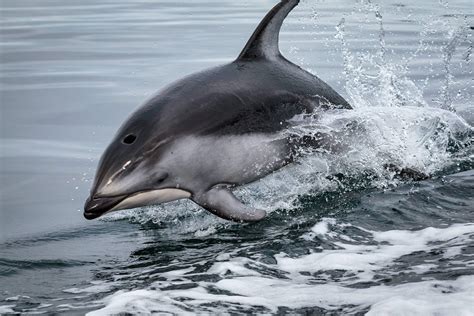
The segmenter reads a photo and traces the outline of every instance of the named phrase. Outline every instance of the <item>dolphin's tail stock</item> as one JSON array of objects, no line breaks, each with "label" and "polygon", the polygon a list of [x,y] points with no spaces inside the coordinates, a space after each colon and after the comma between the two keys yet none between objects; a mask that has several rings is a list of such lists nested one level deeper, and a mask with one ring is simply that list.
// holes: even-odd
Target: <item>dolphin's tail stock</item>
[{"label": "dolphin's tail stock", "polygon": [[271,10],[260,23],[248,41],[246,45],[236,60],[244,60],[264,58],[269,59],[273,59],[282,57],[280,52],[278,43],[279,41],[279,33],[283,22],[292,9],[298,5],[299,0],[283,0],[271,9]]}]

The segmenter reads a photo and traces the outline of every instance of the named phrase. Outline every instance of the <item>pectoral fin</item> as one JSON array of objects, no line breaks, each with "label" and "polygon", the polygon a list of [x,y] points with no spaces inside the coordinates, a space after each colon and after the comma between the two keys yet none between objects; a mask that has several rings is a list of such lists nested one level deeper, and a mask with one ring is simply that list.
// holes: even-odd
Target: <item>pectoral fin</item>
[{"label": "pectoral fin", "polygon": [[228,189],[224,188],[215,187],[207,191],[193,196],[192,200],[202,207],[221,218],[228,220],[239,222],[255,222],[261,220],[266,216],[266,212],[263,210],[253,208],[245,205],[234,196]]}]

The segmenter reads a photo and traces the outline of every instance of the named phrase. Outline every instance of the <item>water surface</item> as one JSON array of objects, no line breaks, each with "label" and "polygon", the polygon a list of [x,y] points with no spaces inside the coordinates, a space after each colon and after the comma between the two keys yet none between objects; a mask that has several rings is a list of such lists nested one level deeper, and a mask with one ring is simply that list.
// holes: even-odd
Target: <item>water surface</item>
[{"label": "water surface", "polygon": [[[85,221],[81,211],[100,155],[124,119],[157,90],[186,74],[234,60],[261,18],[276,1],[56,1],[0,0],[1,201],[0,206],[0,313],[43,313],[100,314],[169,312],[177,314],[210,313],[384,313],[388,311],[451,315],[473,313],[474,185],[472,54],[473,9],[470,1],[435,2],[304,1],[291,14],[282,28],[281,49],[285,56],[326,81],[356,108],[351,112],[330,112],[316,119],[295,121],[294,132],[310,133],[322,128],[346,135],[347,151],[337,156],[319,151],[260,181],[236,190],[247,203],[272,211],[267,220],[251,225],[233,224],[220,220],[185,201],[113,214],[98,221]],[[418,169],[432,176],[428,181],[402,181],[382,167],[389,162]],[[332,176],[339,173],[346,175],[343,179]]]}]

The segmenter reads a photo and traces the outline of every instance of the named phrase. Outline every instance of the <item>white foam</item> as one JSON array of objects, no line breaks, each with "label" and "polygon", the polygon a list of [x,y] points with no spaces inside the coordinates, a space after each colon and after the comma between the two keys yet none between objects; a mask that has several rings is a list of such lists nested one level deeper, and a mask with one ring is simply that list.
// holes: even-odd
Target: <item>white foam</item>
[{"label": "white foam", "polygon": [[1,305],[0,308],[0,314],[14,313],[13,314],[16,312],[11,308],[15,307],[15,305]]},{"label": "white foam", "polygon": [[216,262],[208,271],[208,273],[213,274],[217,274],[224,275],[230,273],[234,275],[260,275],[260,273],[245,267],[248,264],[253,261],[243,257],[238,257],[236,258],[231,258],[227,261],[223,262]]},{"label": "white foam", "polygon": [[[474,276],[463,276],[453,280],[426,280],[389,286],[378,283],[376,275],[381,273],[386,276],[397,275],[397,270],[392,268],[400,257],[421,251],[428,252],[434,249],[448,249],[453,245],[461,246],[469,244],[474,233],[474,224],[456,224],[443,228],[428,228],[416,231],[396,230],[377,232],[359,228],[370,236],[361,244],[355,245],[350,242],[336,242],[338,249],[326,250],[297,257],[291,257],[283,253],[276,255],[276,264],[263,263],[254,259],[241,257],[234,253],[220,254],[206,272],[196,273],[190,268],[159,274],[170,281],[155,282],[151,288],[135,290],[130,292],[120,291],[110,296],[102,302],[107,306],[89,315],[110,315],[122,312],[137,313],[171,313],[184,314],[192,312],[207,313],[222,313],[222,305],[240,306],[240,310],[247,308],[261,307],[270,312],[277,312],[280,307],[292,308],[317,307],[329,310],[344,310],[344,312],[359,312],[369,309],[369,315],[413,315],[433,315],[437,313],[445,315],[470,315],[474,287]],[[311,229],[313,234],[339,240],[342,235],[333,231],[329,237],[328,232],[334,229],[352,225],[337,222],[331,218],[325,218]],[[221,278],[218,282],[206,281],[194,282],[195,287],[184,290],[167,290],[168,285],[186,283],[186,276],[200,275],[217,275]],[[422,274],[438,267],[432,262],[425,262],[412,267],[409,271],[416,274]],[[277,270],[285,277],[280,278],[263,273],[266,269]],[[213,289],[224,290],[227,294],[217,294]],[[353,286],[362,282],[370,282],[365,286]],[[336,277],[332,276],[334,270],[340,271]]]},{"label": "white foam", "polygon": [[[144,314],[149,314],[156,311],[171,313],[181,313],[186,312],[178,306],[186,307],[184,304],[178,304],[160,291],[138,290],[130,292],[119,291],[107,299],[107,306],[99,310],[86,314],[91,316],[96,315],[111,315],[123,313]],[[184,315],[189,314],[191,313],[184,313]]]},{"label": "white foam", "polygon": [[462,245],[453,246],[455,245],[452,246],[446,249],[443,255],[444,258],[447,259],[460,255],[462,251],[463,247]]},{"label": "white foam", "polygon": [[387,286],[381,285],[361,289],[344,287],[336,284],[313,284],[299,283],[294,280],[282,280],[259,277],[243,277],[222,280],[216,283],[214,287],[234,293],[235,295],[210,294],[203,286],[187,290],[173,290],[165,292],[158,289],[152,290],[137,290],[129,292],[118,292],[106,300],[108,306],[87,315],[112,315],[120,313],[146,314],[162,312],[174,313],[187,315],[198,311],[219,312],[219,308],[205,307],[201,304],[220,303],[238,304],[244,307],[263,307],[274,313],[279,307],[300,308],[317,306],[329,310],[338,309],[348,305],[357,306],[345,308],[346,312],[360,311],[370,307],[369,315],[444,315],[472,315],[471,305],[473,297],[474,283],[474,276],[464,276],[452,281],[425,281],[394,286]]},{"label": "white foam", "polygon": [[335,219],[329,218],[323,218],[323,219],[312,227],[311,231],[319,235],[324,235],[328,233],[329,231],[329,224],[334,224],[336,223]]},{"label": "white foam", "polygon": [[[441,315],[471,315],[472,293],[474,289],[474,276],[465,276],[453,281],[427,281],[391,286],[380,285],[361,289],[344,287],[335,283],[314,285],[303,283],[297,284],[294,279],[289,281],[264,278],[243,277],[234,279],[226,279],[217,283],[218,287],[246,297],[252,297],[260,306],[264,306],[275,312],[280,305],[291,308],[299,308],[316,306],[330,310],[336,309],[346,305],[357,305],[359,310],[371,306],[370,315],[383,315],[391,309],[392,315],[433,315],[437,313]],[[447,289],[452,289],[453,293],[443,293]],[[346,311],[351,311],[351,307]]]},{"label": "white foam", "polygon": [[463,276],[454,281],[446,281],[440,282],[432,281],[420,282],[415,284],[399,286],[398,292],[386,296],[386,298],[372,305],[369,311],[366,315],[370,316],[379,315],[411,315],[415,316],[422,315],[435,315],[472,316],[474,312],[472,305],[474,297],[474,276]]},{"label": "white foam", "polygon": [[213,234],[217,232],[217,228],[214,226],[209,226],[209,227],[201,229],[195,232],[194,235],[197,237],[206,237]]},{"label": "white foam", "polygon": [[84,288],[74,288],[64,289],[63,292],[73,294],[94,293],[100,293],[109,292],[114,288],[112,287],[117,285],[118,284],[111,285],[113,284],[108,284],[104,282],[101,282],[101,284],[97,284]]},{"label": "white foam", "polygon": [[16,295],[16,296],[5,298],[5,301],[9,302],[21,300],[19,299],[32,299],[28,296],[20,295]]},{"label": "white foam", "polygon": [[357,272],[360,281],[371,281],[375,272],[389,265],[396,259],[408,254],[418,251],[428,251],[433,248],[439,248],[439,246],[431,243],[446,242],[443,247],[449,247],[454,244],[461,243],[465,244],[469,238],[469,234],[474,234],[474,224],[458,224],[445,228],[435,228],[431,227],[417,231],[412,231],[394,230],[383,232],[372,232],[373,238],[378,244],[360,244],[356,245],[347,243],[335,242],[334,244],[340,247],[340,249],[318,252],[297,258],[289,257],[282,253],[276,256],[279,268],[290,273],[297,274],[302,271],[309,272],[315,272],[329,270],[342,270],[346,271]]},{"label": "white foam", "polygon": [[162,275],[168,278],[175,278],[180,277],[193,271],[194,269],[193,267],[189,267],[189,268],[174,270],[162,273]]}]

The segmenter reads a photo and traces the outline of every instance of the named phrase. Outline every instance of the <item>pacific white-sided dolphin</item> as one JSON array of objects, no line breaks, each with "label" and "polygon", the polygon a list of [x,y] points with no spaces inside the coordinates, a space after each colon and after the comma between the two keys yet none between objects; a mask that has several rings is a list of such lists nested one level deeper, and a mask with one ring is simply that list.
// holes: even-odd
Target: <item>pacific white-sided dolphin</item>
[{"label": "pacific white-sided dolphin", "polygon": [[236,60],[228,64],[190,75],[168,86],[138,109],[121,127],[101,158],[90,196],[85,205],[84,216],[88,219],[96,218],[107,212],[166,202],[184,198],[190,199],[205,209],[222,218],[235,221],[257,221],[265,218],[266,212],[244,204],[231,193],[232,187],[252,182],[290,163],[295,158],[295,146],[301,145],[301,140],[283,137],[282,131],[290,125],[288,121],[296,115],[337,108],[351,109],[350,105],[337,93],[320,79],[287,60],[280,54],[278,42],[280,28],[286,16],[298,4],[300,0],[283,0],[272,9],[261,22]]}]

